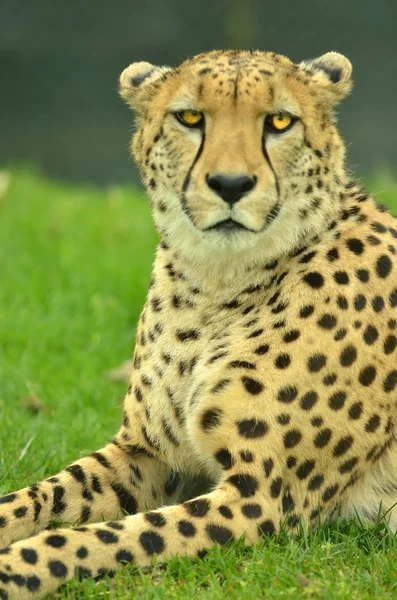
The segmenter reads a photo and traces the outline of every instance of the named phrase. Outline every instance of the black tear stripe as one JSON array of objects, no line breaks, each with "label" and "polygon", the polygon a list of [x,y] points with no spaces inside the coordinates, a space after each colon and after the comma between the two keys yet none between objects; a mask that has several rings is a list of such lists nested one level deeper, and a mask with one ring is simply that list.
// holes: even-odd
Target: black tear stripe
[{"label": "black tear stripe", "polygon": [[274,168],[270,160],[266,147],[265,129],[263,130],[262,141],[262,147],[263,153],[275,178],[275,182],[278,200],[279,202],[280,198],[280,188],[278,178]]},{"label": "black tear stripe", "polygon": [[202,139],[197,153],[188,171],[183,183],[182,188],[182,198],[181,202],[183,210],[188,217],[191,222],[193,222],[193,219],[187,206],[185,194],[189,186],[192,172],[200,157],[202,153],[204,148],[205,138],[205,131],[203,128],[202,133]]}]

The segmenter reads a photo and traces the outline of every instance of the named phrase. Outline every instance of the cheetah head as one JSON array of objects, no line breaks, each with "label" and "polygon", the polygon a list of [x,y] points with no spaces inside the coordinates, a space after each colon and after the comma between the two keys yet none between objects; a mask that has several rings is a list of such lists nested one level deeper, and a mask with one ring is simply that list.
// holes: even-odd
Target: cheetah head
[{"label": "cheetah head", "polygon": [[246,51],[216,51],[195,56],[176,68],[160,67],[143,62],[134,63],[124,70],[120,79],[120,93],[136,113],[136,128],[131,145],[132,153],[139,167],[151,201],[156,224],[162,236],[193,254],[216,250],[217,254],[247,253],[253,257],[268,258],[289,250],[307,237],[317,234],[333,220],[338,210],[340,185],[344,177],[344,147],[335,126],[334,107],[351,89],[351,63],[335,51],[316,59],[297,64],[278,54]]}]

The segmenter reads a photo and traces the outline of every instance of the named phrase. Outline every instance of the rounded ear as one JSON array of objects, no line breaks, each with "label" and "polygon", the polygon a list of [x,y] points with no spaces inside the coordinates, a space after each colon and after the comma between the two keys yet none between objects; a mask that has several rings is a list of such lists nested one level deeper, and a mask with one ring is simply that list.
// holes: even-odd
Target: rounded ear
[{"label": "rounded ear", "polygon": [[119,82],[119,92],[123,99],[134,109],[139,109],[143,102],[148,99],[153,91],[153,84],[163,78],[168,72],[172,70],[170,67],[165,67],[155,66],[147,62],[136,62],[128,66],[121,74]]},{"label": "rounded ear", "polygon": [[332,103],[334,104],[345,98],[351,90],[352,86],[352,66],[349,60],[344,56],[336,52],[329,52],[315,59],[302,62],[300,66],[306,71],[313,75],[315,83],[322,87],[329,96]]}]

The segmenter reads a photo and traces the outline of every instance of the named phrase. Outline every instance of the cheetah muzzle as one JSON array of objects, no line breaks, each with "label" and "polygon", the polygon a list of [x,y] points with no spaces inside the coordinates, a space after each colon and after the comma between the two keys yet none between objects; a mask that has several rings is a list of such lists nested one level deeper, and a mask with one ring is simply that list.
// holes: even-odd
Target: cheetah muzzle
[{"label": "cheetah muzzle", "polygon": [[[41,597],[72,577],[98,577],[128,563],[149,565],[155,553],[163,562],[174,555],[202,555],[206,550],[244,536],[249,546],[278,532],[282,524],[294,533],[302,520],[311,528],[321,520],[356,516],[373,521],[381,513],[394,531],[397,527],[397,456],[395,433],[397,390],[396,346],[397,340],[396,221],[350,177],[344,167],[344,145],[335,126],[334,106],[351,91],[351,65],[345,57],[333,52],[298,65],[275,53],[216,51],[195,56],[176,68],[158,67],[145,63],[134,63],[121,74],[120,93],[137,115],[131,149],[145,183],[160,238],[151,283],[138,326],[132,372],[125,401],[121,428],[109,444],[46,480],[0,498],[0,599]],[[205,479],[213,490],[180,504],[188,480]],[[46,531],[54,519],[79,526]]]}]

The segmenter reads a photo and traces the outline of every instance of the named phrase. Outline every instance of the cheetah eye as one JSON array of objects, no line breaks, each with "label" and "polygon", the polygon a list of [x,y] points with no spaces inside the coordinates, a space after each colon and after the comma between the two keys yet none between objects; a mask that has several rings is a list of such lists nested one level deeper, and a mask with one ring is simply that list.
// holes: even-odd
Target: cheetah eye
[{"label": "cheetah eye", "polygon": [[197,111],[191,110],[185,110],[179,111],[174,113],[177,120],[183,125],[190,128],[197,128],[201,126],[204,121],[204,117],[203,113]]},{"label": "cheetah eye", "polygon": [[286,131],[292,127],[296,120],[297,119],[288,114],[284,113],[278,113],[280,114],[267,115],[265,122],[265,126],[268,131],[272,133],[282,133]]}]

